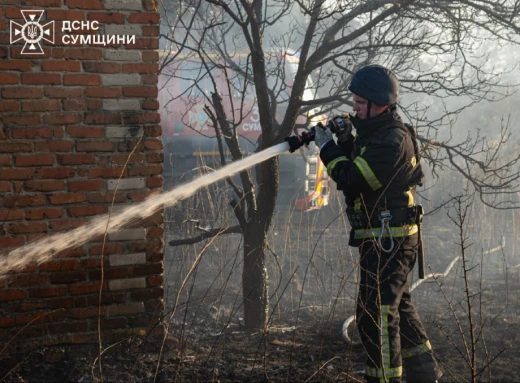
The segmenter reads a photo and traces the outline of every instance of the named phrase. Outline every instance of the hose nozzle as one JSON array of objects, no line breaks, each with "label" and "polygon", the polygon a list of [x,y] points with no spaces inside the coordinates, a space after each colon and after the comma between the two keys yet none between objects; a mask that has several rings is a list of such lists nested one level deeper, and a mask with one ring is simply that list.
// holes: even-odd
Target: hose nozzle
[{"label": "hose nozzle", "polygon": [[303,146],[305,145],[309,145],[315,138],[315,127],[312,127],[308,132],[304,132],[300,135],[291,136],[285,138],[285,141],[288,142],[289,146],[289,151],[292,153],[299,149]]}]

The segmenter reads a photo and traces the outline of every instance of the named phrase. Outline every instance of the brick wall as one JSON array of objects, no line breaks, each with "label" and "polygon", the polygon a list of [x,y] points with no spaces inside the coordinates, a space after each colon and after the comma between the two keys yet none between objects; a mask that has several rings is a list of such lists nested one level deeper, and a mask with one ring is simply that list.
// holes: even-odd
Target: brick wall
[{"label": "brick wall", "polygon": [[[162,189],[162,156],[157,95],[159,17],[154,0],[0,0],[0,253],[5,254],[38,238],[84,225],[94,216],[107,213],[114,196],[116,212]],[[155,323],[162,306],[163,217],[160,213],[121,231],[110,234],[103,252],[102,237],[97,237],[81,247],[68,250],[41,264],[30,263],[21,271],[0,278],[0,350],[11,340],[9,353],[40,345],[89,343],[97,341],[98,315],[100,311],[103,338],[107,339],[136,328],[146,328]],[[10,45],[10,20],[24,25],[21,9],[46,10],[39,24],[55,20],[55,44],[43,41],[44,55],[22,54],[23,41]],[[108,46],[89,44],[62,44],[64,35],[136,35],[134,44],[114,43]],[[69,21],[83,22],[83,30],[63,32],[62,27]],[[129,160],[127,168],[122,168],[142,134],[142,140]],[[87,22],[97,21],[100,29],[87,28]],[[101,262],[104,262],[104,279],[102,283]],[[123,177],[116,190],[117,180],[122,171]],[[101,310],[98,297],[102,289]],[[13,341],[13,336],[23,329]]]}]

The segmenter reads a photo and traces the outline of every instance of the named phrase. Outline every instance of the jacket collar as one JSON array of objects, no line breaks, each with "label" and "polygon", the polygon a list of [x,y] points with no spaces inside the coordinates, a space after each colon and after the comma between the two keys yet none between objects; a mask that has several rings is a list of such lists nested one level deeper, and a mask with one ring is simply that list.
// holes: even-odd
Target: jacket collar
[{"label": "jacket collar", "polygon": [[367,119],[360,119],[354,116],[354,117],[349,118],[356,129],[357,134],[361,137],[369,136],[379,129],[393,124],[397,122],[402,124],[402,120],[398,113],[395,107],[375,117]]}]

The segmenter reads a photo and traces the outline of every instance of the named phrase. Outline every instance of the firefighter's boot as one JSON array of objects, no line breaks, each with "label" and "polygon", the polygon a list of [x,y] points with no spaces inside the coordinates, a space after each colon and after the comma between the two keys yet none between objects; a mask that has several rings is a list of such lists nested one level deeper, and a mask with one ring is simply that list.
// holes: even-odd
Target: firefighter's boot
[{"label": "firefighter's boot", "polygon": [[406,373],[406,383],[434,383],[441,378],[443,374],[430,352],[428,352],[404,359],[404,365]]}]

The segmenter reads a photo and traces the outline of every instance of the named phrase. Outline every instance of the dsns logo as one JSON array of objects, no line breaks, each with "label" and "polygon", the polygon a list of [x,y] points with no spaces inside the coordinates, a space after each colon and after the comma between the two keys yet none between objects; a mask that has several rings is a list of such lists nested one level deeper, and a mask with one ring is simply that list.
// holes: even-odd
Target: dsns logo
[{"label": "dsns logo", "polygon": [[44,54],[43,49],[40,43],[43,40],[48,42],[54,45],[54,21],[51,21],[45,24],[40,24],[39,20],[43,17],[44,10],[20,10],[25,21],[23,25],[13,21],[10,21],[10,43],[13,44],[23,39],[26,43],[22,49],[21,54]]}]

